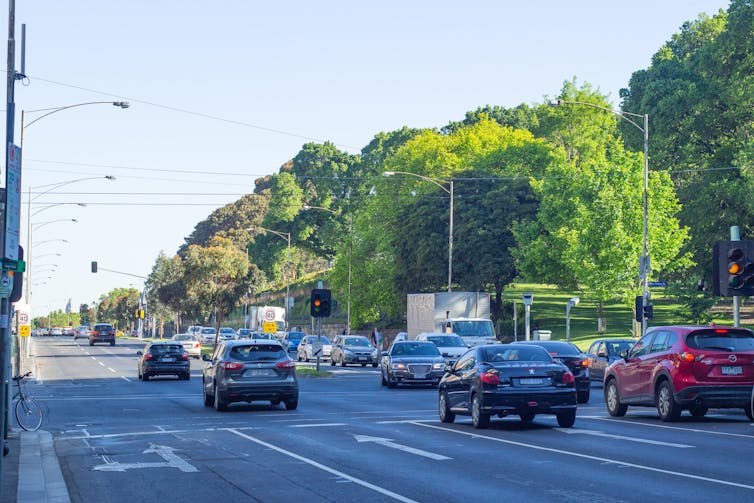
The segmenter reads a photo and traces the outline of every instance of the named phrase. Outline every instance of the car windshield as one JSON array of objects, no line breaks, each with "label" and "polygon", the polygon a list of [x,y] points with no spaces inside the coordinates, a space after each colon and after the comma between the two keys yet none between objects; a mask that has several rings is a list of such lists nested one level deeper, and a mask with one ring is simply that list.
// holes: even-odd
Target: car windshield
[{"label": "car windshield", "polygon": [[747,330],[715,329],[692,332],[687,337],[686,342],[689,347],[695,349],[704,349],[730,351],[754,351],[754,335]]},{"label": "car windshield", "polygon": [[497,362],[516,361],[528,361],[549,362],[553,360],[548,353],[543,348],[538,346],[526,347],[521,346],[513,347],[506,347],[502,345],[498,347],[489,348],[482,350],[482,357],[484,361],[493,363]]},{"label": "car windshield", "polygon": [[286,339],[296,341],[300,341],[301,339],[304,335],[303,333],[293,332],[289,332]]},{"label": "car windshield", "polygon": [[[110,325],[95,325],[94,329],[97,331],[103,331],[112,330],[112,326]],[[55,330],[59,330],[61,329],[57,329]]]},{"label": "car windshield", "polygon": [[456,335],[440,335],[438,336],[428,336],[427,340],[434,343],[437,347],[465,347],[465,345],[460,337]]},{"label": "car windshield", "polygon": [[453,331],[458,335],[463,337],[467,336],[478,337],[485,337],[494,338],[495,336],[491,322],[486,320],[472,321],[463,320],[465,321],[455,321],[453,324]]},{"label": "car windshield", "polygon": [[[324,344],[331,344],[331,341],[325,336],[320,336],[321,343]],[[317,336],[310,336],[308,340],[309,345],[310,344],[315,343],[317,340]]]},{"label": "car windshield", "polygon": [[344,346],[361,347],[370,347],[371,345],[368,340],[368,339],[360,337],[351,337],[344,340]]},{"label": "car windshield", "polygon": [[253,332],[251,329],[239,329],[238,332],[239,335],[247,335]]},{"label": "car windshield", "polygon": [[154,355],[169,354],[167,353],[182,352],[183,348],[181,345],[165,344],[161,344],[157,345],[153,345],[150,349],[150,353]]},{"label": "car windshield", "polygon": [[214,328],[202,328],[201,330],[201,334],[215,334],[216,332]]},{"label": "car windshield", "polygon": [[223,327],[221,328],[220,329],[220,333],[235,333],[235,331],[231,328],[227,328]]},{"label": "car windshield", "polygon": [[439,356],[440,354],[436,346],[432,343],[414,342],[400,342],[402,343],[395,344],[391,352],[391,356]]},{"label": "car windshield", "polygon": [[233,346],[229,353],[230,358],[241,361],[252,361],[275,360],[286,357],[286,353],[280,345],[276,344],[254,344],[248,345]]}]

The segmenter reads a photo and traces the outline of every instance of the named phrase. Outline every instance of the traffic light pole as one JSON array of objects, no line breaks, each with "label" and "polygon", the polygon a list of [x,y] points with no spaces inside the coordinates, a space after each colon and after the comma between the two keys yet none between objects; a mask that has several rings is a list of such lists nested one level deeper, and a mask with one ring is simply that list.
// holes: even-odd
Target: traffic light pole
[{"label": "traffic light pole", "polygon": [[[740,327],[740,296],[733,296],[733,309],[734,327]],[[730,226],[730,237],[731,241],[740,241],[740,235],[738,226]]]},{"label": "traffic light pole", "polygon": [[[317,338],[318,342],[317,346],[322,349],[321,334],[321,317],[317,317]],[[320,350],[317,354],[316,365],[316,369],[318,373],[320,370],[320,361],[322,350]]]}]

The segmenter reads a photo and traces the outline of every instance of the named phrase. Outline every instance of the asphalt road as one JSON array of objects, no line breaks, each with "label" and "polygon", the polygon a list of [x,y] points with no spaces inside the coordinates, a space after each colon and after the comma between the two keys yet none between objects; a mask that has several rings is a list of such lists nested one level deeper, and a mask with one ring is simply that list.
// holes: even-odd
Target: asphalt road
[{"label": "asphalt road", "polygon": [[454,424],[440,424],[437,413],[437,391],[432,388],[382,388],[377,368],[321,366],[335,373],[331,378],[301,378],[299,409],[292,411],[262,403],[232,406],[226,413],[203,406],[201,390],[201,361],[192,360],[192,380],[181,381],[168,377],[142,382],[136,378],[136,343],[89,347],[85,340],[73,341],[70,337],[34,338],[35,378],[29,389],[44,405],[47,414],[42,428],[51,431],[72,502],[275,501],[448,501],[710,501],[752,501],[754,497],[754,428],[742,411],[716,410],[699,420],[685,413],[678,423],[662,423],[653,408],[631,408],[624,419],[609,418],[604,406],[601,386],[594,385],[590,402],[580,407],[574,428],[560,429],[554,416],[538,416],[531,424],[522,424],[517,417],[494,419],[489,430],[473,430],[469,418],[459,416]]}]

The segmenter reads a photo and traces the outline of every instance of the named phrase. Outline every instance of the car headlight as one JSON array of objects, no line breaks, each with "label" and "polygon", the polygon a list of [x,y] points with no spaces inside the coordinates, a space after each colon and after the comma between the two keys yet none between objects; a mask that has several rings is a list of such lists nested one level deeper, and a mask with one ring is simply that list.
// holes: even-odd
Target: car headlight
[{"label": "car headlight", "polygon": [[441,363],[437,362],[439,363],[434,363],[432,368],[434,369],[432,370],[440,370],[444,369],[445,364],[443,363],[445,362]]},{"label": "car headlight", "polygon": [[353,352],[351,350],[345,349],[343,351],[345,356],[353,356]]},{"label": "car headlight", "polygon": [[392,365],[392,369],[395,370],[404,370],[406,369],[406,365],[403,363],[393,363]]}]

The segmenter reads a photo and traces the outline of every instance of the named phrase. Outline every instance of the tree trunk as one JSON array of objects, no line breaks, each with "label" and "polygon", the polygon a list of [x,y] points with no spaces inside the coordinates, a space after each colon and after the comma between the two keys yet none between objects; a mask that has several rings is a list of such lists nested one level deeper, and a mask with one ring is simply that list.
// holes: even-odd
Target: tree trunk
[{"label": "tree trunk", "polygon": [[491,316],[493,323],[493,325],[497,326],[497,322],[502,316],[502,301],[503,295],[504,285],[500,284],[495,284],[495,295],[491,307]]},{"label": "tree trunk", "polygon": [[606,321],[604,317],[604,305],[602,301],[598,301],[598,325],[597,330],[599,334],[604,334],[606,331]]}]

